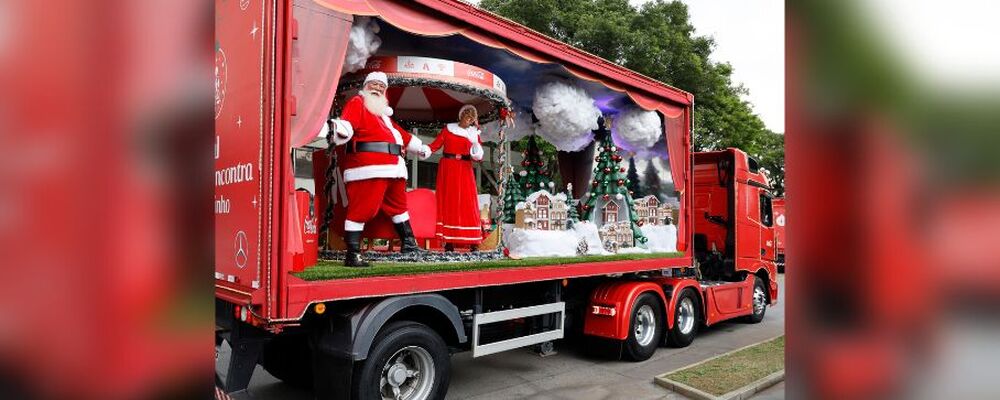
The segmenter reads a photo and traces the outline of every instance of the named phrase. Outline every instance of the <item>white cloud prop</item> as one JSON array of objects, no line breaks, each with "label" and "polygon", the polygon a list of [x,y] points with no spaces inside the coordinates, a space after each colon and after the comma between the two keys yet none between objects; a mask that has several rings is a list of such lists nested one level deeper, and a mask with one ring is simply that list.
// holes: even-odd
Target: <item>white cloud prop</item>
[{"label": "white cloud prop", "polygon": [[381,45],[382,41],[377,35],[381,29],[378,24],[374,19],[367,17],[356,17],[351,29],[349,36],[349,43],[345,58],[342,74],[352,73],[361,69],[366,65],[368,58],[374,54]]},{"label": "white cloud prop", "polygon": [[539,121],[536,133],[561,151],[579,151],[593,141],[593,135],[591,131],[598,128],[597,119],[601,114],[599,109],[594,105],[594,100],[581,88],[560,82],[553,82],[540,86],[536,91],[533,106],[533,113]]},{"label": "white cloud prop", "polygon": [[[531,114],[529,111],[519,110],[515,113],[514,128],[508,127],[505,133],[507,142],[518,140],[534,133],[535,126],[532,122]],[[482,126],[481,139],[485,142],[499,142],[499,121],[493,121]]]},{"label": "white cloud prop", "polygon": [[659,142],[662,137],[662,125],[659,117],[655,111],[648,111],[637,108],[629,108],[620,114],[618,118],[613,122],[612,132],[614,136],[616,144],[630,151],[637,152],[648,150]]}]

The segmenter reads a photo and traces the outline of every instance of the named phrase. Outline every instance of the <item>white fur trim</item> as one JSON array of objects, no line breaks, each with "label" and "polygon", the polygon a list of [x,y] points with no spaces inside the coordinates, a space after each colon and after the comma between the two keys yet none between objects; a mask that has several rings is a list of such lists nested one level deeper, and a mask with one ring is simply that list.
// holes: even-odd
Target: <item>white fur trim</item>
[{"label": "white fur trim", "polygon": [[431,156],[432,152],[428,145],[423,145],[420,151],[420,160],[425,160]]},{"label": "white fur trim", "polygon": [[411,139],[406,148],[407,152],[410,153],[418,154],[422,152],[424,146],[423,145],[422,140],[415,136],[411,136]]},{"label": "white fur trim", "polygon": [[345,219],[345,230],[355,232],[359,231],[363,231],[364,229],[365,224],[360,222],[356,222],[348,220]]},{"label": "white fur trim", "polygon": [[382,83],[388,86],[387,76],[384,72],[378,71],[373,71],[366,76],[364,83],[368,83],[370,81],[377,81]]},{"label": "white fur trim", "polygon": [[456,123],[449,123],[446,128],[452,133],[456,135],[467,139],[473,143],[478,143],[478,139],[481,131],[471,124],[468,128],[462,128]]},{"label": "white fur trim", "polygon": [[410,217],[407,211],[402,213],[391,217],[392,222],[395,223],[400,223],[404,222],[409,221]]},{"label": "white fur trim", "polygon": [[329,123],[333,125],[335,133],[333,139],[334,145],[342,145],[350,140],[354,136],[353,127],[349,121],[338,119],[331,119]]},{"label": "white fur trim", "polygon": [[401,133],[394,127],[391,120],[388,115],[381,116],[384,123],[392,134],[395,140],[396,144],[403,145],[403,141]]},{"label": "white fur trim", "polygon": [[484,150],[482,146],[478,142],[474,142],[470,150],[470,154],[473,159],[478,161],[483,159],[484,155]]},{"label": "white fur trim", "polygon": [[398,157],[398,161],[396,165],[390,164],[384,164],[370,165],[347,169],[344,172],[344,182],[350,182],[375,178],[399,178],[408,179],[408,170],[402,157]]}]

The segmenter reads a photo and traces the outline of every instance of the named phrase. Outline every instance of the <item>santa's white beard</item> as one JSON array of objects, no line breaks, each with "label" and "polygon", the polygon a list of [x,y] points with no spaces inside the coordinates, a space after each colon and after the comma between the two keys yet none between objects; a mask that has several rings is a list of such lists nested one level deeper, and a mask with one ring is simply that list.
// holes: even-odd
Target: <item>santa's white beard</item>
[{"label": "santa's white beard", "polygon": [[358,92],[363,98],[366,109],[376,115],[380,115],[392,116],[392,110],[388,105],[388,101],[385,96],[371,91],[362,90]]}]

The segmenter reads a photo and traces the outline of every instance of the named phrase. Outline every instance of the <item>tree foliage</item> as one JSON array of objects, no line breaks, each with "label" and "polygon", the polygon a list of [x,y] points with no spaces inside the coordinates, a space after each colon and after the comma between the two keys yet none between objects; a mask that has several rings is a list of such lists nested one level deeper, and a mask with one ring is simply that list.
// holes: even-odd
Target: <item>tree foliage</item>
[{"label": "tree foliage", "polygon": [[653,195],[663,201],[665,193],[664,193],[659,175],[652,161],[648,162],[643,174],[643,181],[642,186],[643,192],[649,195]]},{"label": "tree foliage", "polygon": [[634,198],[640,198],[646,196],[640,186],[640,181],[636,167],[634,157],[630,157],[626,176],[628,181],[627,188],[631,191]]},{"label": "tree foliage", "polygon": [[769,172],[774,181],[783,182],[783,136],[769,131],[744,98],[749,91],[732,81],[733,67],[729,64],[710,61],[715,42],[711,37],[695,35],[686,5],[679,1],[653,0],[636,9],[626,0],[482,0],[481,7],[527,26],[544,34],[670,85],[694,93],[696,104],[693,117],[693,137],[695,151],[722,149],[728,147],[737,147],[756,157]]}]

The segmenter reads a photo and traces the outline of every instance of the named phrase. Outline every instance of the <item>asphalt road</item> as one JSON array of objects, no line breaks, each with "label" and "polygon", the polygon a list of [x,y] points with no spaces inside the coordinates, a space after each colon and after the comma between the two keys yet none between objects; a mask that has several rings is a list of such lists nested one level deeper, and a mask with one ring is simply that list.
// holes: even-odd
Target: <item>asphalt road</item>
[{"label": "asphalt road", "polygon": [[[779,275],[779,303],[768,309],[765,319],[759,324],[747,324],[739,322],[725,322],[703,330],[688,348],[660,348],[652,358],[640,363],[613,361],[588,355],[577,346],[560,343],[555,344],[558,354],[542,358],[529,350],[515,350],[473,360],[467,352],[452,357],[452,377],[447,399],[569,399],[573,400],[644,399],[684,399],[684,396],[669,391],[654,384],[652,377],[707,358],[783,334],[785,329],[784,308],[784,275]],[[312,399],[311,393],[288,386],[274,378],[258,366],[248,390],[234,395],[235,399]],[[783,384],[759,394],[759,398],[774,399],[783,398]],[[228,354],[221,354],[221,363]]]}]

